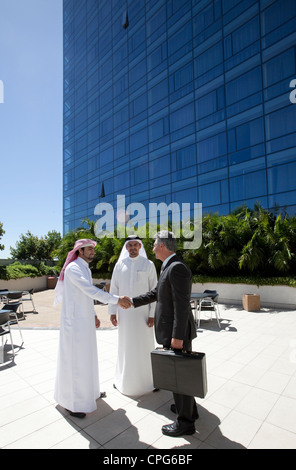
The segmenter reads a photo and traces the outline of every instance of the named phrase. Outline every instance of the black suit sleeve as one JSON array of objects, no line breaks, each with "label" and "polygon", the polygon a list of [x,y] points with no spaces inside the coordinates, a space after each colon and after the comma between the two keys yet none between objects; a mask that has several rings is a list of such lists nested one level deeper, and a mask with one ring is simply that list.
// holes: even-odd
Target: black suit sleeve
[{"label": "black suit sleeve", "polygon": [[145,294],[132,298],[133,303],[135,308],[140,306],[149,304],[154,302],[157,301],[157,290],[155,287],[154,289],[150,291]]},{"label": "black suit sleeve", "polygon": [[186,266],[178,262],[173,268],[170,273],[170,282],[171,286],[172,298],[174,310],[174,317],[173,326],[172,337],[178,339],[184,339],[186,336],[186,332],[188,324],[190,309],[191,281],[191,273]]}]

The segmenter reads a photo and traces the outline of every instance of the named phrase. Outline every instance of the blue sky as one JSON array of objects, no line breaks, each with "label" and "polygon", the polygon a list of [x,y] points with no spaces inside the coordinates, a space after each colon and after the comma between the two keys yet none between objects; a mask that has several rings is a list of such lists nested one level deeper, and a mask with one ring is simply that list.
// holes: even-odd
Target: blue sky
[{"label": "blue sky", "polygon": [[0,242],[5,245],[5,250],[0,252],[0,258],[10,257],[10,246],[14,247],[21,234],[30,230],[34,235],[41,236],[52,230],[62,231],[62,44],[62,0],[0,0],[0,78],[4,86],[4,102],[0,104],[0,145],[1,179],[0,192],[1,196],[0,217],[5,233]]}]

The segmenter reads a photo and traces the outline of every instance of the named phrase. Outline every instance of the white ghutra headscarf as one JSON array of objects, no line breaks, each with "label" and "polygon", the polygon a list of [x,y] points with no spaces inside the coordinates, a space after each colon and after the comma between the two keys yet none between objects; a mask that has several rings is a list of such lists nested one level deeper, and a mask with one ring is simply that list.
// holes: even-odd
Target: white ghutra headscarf
[{"label": "white ghutra headscarf", "polygon": [[127,243],[130,241],[136,241],[140,243],[141,245],[141,247],[139,251],[139,255],[143,257],[147,258],[147,255],[141,239],[137,236],[135,235],[131,235],[127,237],[118,260],[118,262],[121,261],[126,258],[129,257],[129,253],[126,247]]}]

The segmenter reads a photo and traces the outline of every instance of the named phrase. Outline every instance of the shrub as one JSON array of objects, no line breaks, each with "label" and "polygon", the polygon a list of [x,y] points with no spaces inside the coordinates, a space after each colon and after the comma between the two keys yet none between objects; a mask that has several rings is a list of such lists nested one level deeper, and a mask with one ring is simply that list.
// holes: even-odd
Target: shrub
[{"label": "shrub", "polygon": [[0,266],[0,279],[4,280],[17,279],[25,277],[32,277],[32,278],[41,276],[46,275],[57,275],[57,269],[52,267],[47,266],[42,262],[37,266],[26,264],[26,265],[16,262],[12,264],[7,266]]}]

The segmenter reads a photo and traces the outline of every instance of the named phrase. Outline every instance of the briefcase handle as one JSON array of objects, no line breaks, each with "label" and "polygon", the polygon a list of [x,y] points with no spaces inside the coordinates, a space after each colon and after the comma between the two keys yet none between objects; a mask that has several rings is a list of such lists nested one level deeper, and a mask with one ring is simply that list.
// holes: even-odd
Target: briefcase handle
[{"label": "briefcase handle", "polygon": [[187,352],[186,350],[174,349],[170,347],[171,348],[156,348],[161,351],[161,350],[166,351],[172,351],[177,355],[185,355],[189,356],[193,353],[191,352]]}]

